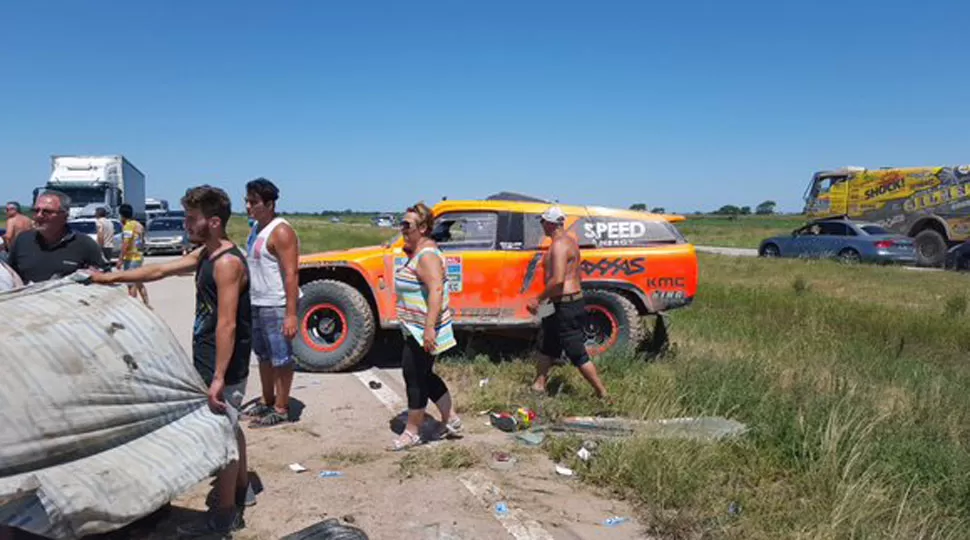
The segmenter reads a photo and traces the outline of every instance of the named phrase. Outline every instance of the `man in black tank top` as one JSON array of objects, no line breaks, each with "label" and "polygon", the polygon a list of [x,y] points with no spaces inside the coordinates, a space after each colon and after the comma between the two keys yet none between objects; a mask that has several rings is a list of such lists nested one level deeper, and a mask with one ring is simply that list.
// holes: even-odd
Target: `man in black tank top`
[{"label": "man in black tank top", "polygon": [[[174,262],[149,265],[127,271],[93,275],[91,280],[96,283],[145,283],[195,270],[196,302],[192,352],[194,366],[208,387],[209,406],[216,413],[227,413],[230,406],[238,413],[245,395],[252,345],[251,310],[248,271],[245,254],[226,237],[226,225],[231,213],[231,204],[227,194],[221,189],[206,185],[188,189],[181,202],[185,210],[185,227],[192,243],[204,245]],[[218,474],[216,489],[217,505],[199,522],[179,527],[180,538],[230,533],[243,527],[242,506],[255,502],[249,488],[245,438],[240,426],[235,423],[240,460],[230,464]]]}]

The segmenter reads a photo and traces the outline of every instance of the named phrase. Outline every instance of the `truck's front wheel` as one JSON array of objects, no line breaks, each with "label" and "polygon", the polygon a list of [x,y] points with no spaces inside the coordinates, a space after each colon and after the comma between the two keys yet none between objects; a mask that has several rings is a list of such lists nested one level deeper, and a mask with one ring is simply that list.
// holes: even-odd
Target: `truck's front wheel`
[{"label": "truck's front wheel", "polygon": [[927,229],[918,233],[914,239],[917,255],[917,262],[919,266],[937,267],[941,266],[944,260],[947,249],[946,240],[938,231],[931,229]]},{"label": "truck's front wheel", "polygon": [[357,289],[343,282],[332,280],[318,280],[305,284],[301,289],[303,294],[298,311],[299,332],[293,342],[293,350],[297,364],[308,371],[323,372],[332,372],[344,370],[358,363],[369,351],[374,339],[376,327],[372,311],[366,299]]}]

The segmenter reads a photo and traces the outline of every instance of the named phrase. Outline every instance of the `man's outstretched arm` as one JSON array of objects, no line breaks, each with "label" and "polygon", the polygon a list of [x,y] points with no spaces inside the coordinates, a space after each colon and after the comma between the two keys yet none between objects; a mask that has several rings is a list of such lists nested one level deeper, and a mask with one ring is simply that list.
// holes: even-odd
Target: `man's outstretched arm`
[{"label": "man's outstretched arm", "polygon": [[92,282],[102,284],[127,283],[142,283],[156,281],[172,275],[182,274],[193,269],[198,265],[202,249],[199,248],[177,260],[165,263],[148,265],[132,270],[118,272],[95,274],[91,276]]}]

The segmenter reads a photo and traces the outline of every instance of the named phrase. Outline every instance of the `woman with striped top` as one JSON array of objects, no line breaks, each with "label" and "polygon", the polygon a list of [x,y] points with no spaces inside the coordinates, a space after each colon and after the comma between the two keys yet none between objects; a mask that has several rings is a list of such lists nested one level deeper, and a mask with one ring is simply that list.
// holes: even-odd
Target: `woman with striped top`
[{"label": "woman with striped top", "polygon": [[421,202],[407,209],[400,224],[400,228],[408,261],[395,271],[394,284],[397,299],[396,310],[404,336],[404,346],[402,354],[402,366],[408,401],[407,425],[399,438],[394,441],[391,450],[402,450],[422,443],[419,431],[424,419],[428,399],[434,402],[440,413],[442,429],[437,435],[457,434],[461,427],[461,421],[453,412],[452,398],[445,383],[433,370],[435,357],[456,345],[452,325],[452,315],[449,305],[444,258],[430,235],[433,227],[433,217],[430,209]]}]

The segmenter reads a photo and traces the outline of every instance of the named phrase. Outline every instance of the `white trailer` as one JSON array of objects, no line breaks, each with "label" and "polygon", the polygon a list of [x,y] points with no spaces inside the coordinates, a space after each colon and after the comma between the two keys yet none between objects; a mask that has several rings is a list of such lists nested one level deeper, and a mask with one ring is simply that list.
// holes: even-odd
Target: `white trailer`
[{"label": "white trailer", "polygon": [[[145,175],[121,154],[110,156],[51,156],[51,174],[47,183],[43,189],[53,189],[66,194],[71,199],[70,218],[91,217],[98,207],[105,207],[111,217],[118,217],[119,206],[125,202],[132,206],[135,219],[144,222],[146,218],[145,203]],[[34,200],[42,189],[38,188],[34,190]]]}]

